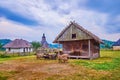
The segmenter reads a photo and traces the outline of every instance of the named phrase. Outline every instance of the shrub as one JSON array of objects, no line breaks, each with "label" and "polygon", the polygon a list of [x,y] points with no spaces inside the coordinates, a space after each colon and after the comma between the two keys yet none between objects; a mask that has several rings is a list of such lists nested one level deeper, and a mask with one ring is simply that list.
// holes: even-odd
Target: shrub
[{"label": "shrub", "polygon": [[10,56],[4,54],[0,54],[0,58],[9,58]]}]

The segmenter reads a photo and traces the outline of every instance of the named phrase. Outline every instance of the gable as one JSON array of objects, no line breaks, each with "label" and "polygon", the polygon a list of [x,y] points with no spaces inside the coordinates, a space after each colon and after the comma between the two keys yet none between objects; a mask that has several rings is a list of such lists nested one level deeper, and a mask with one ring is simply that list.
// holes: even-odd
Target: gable
[{"label": "gable", "polygon": [[70,25],[64,32],[57,40],[58,41],[67,41],[80,40],[88,39],[92,39],[92,37],[87,34],[83,31],[79,29],[79,28],[74,25]]}]

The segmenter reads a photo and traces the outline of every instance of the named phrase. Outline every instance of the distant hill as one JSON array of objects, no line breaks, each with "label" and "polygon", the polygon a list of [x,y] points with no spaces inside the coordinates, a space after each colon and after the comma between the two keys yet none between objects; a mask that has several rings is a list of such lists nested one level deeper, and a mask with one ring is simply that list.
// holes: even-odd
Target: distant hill
[{"label": "distant hill", "polygon": [[3,47],[4,45],[12,41],[9,39],[0,39],[0,50],[5,50]]},{"label": "distant hill", "polygon": [[112,46],[115,42],[107,40],[101,40],[105,43],[104,44],[100,44],[100,48],[103,49],[108,49],[112,48]]},{"label": "distant hill", "polygon": [[0,39],[0,43],[3,45],[7,44],[8,43],[12,41],[9,39]]}]

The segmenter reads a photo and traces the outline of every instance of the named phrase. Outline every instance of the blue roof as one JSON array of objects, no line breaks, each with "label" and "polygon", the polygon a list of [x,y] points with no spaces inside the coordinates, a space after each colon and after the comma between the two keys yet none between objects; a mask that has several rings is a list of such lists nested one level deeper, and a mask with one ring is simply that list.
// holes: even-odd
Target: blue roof
[{"label": "blue roof", "polygon": [[120,38],[118,41],[113,44],[113,46],[120,46]]}]

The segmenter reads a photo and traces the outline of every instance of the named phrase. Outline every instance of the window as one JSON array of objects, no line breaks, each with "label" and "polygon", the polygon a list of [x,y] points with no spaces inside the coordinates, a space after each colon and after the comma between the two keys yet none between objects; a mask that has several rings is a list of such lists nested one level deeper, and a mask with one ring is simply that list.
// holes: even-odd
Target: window
[{"label": "window", "polygon": [[72,34],[72,39],[76,39],[76,34]]}]

